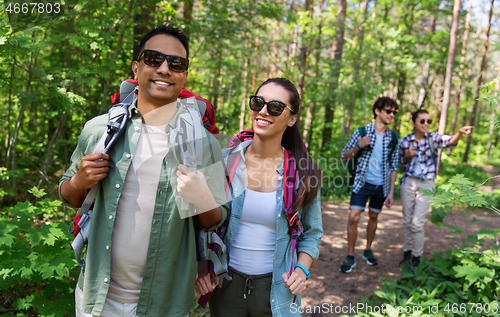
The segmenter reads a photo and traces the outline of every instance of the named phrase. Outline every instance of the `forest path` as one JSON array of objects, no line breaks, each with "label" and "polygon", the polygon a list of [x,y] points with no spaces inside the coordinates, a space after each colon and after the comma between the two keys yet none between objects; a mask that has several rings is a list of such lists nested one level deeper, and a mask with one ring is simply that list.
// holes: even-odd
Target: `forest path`
[{"label": "forest path", "polygon": [[[380,280],[390,279],[397,280],[402,272],[398,265],[402,258],[402,208],[401,203],[398,199],[390,208],[384,208],[380,216],[377,234],[372,246],[375,256],[380,264],[376,266],[370,266],[360,257],[366,243],[366,227],[369,216],[365,213],[361,214],[355,253],[357,265],[351,274],[340,273],[339,268],[347,253],[347,246],[346,233],[349,205],[345,203],[323,202],[322,206],[324,234],[320,247],[320,255],[318,260],[314,262],[311,268],[311,279],[302,298],[302,307],[305,311],[302,316],[314,317],[325,316],[340,316],[342,309],[346,310],[360,302],[359,295],[366,297],[373,295],[373,290],[381,289]],[[425,239],[424,258],[430,258],[432,252],[439,252],[454,248],[464,246],[459,235],[453,234],[446,228],[437,227],[427,220],[425,227]],[[459,227],[465,230],[468,234],[472,234],[481,228],[500,228],[500,217],[492,212],[478,211],[468,212],[466,219],[458,215],[459,210],[448,215],[445,219],[445,223]],[[313,312],[314,306],[318,306],[315,313],[307,313],[307,309]],[[471,223],[472,217],[476,217],[479,221]]]}]

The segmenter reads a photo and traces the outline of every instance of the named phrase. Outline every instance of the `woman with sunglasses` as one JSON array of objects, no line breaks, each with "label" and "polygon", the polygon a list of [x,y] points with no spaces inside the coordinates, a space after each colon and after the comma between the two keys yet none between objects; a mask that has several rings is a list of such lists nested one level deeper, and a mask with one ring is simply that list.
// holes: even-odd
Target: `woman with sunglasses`
[{"label": "woman with sunglasses", "polygon": [[[217,287],[218,280],[211,281],[205,269],[200,272],[195,289],[202,295],[213,290],[210,300],[210,313],[211,317],[232,316],[286,316],[299,315],[300,295],[305,290],[311,264],[319,255],[319,245],[323,234],[320,201],[321,171],[306,150],[299,129],[299,94],[295,86],[286,78],[274,78],[266,80],[257,90],[256,95],[250,97],[251,116],[254,133],[253,140],[245,141],[233,148],[223,150],[224,162],[227,164],[229,154],[241,156],[230,185],[232,197],[230,203],[231,215],[224,239],[229,255],[229,273],[231,281],[224,279],[222,287]],[[298,172],[296,197],[293,207],[294,212],[299,211],[300,230],[296,245],[296,255],[292,254],[292,243],[288,228],[287,214],[284,209],[283,179],[286,175],[284,166],[287,162],[284,155],[287,150],[291,151],[296,162]],[[293,260],[294,267],[293,272],[289,275]]]},{"label": "woman with sunglasses", "polygon": [[401,186],[401,200],[403,208],[403,247],[404,257],[399,266],[406,265],[410,270],[414,271],[420,262],[420,258],[423,254],[424,240],[424,228],[426,216],[429,208],[429,202],[432,197],[422,195],[421,189],[425,189],[430,190],[435,187],[435,183],[438,148],[442,148],[455,146],[464,134],[469,135],[474,127],[468,126],[461,127],[455,135],[451,136],[441,135],[434,132],[428,132],[430,126],[432,122],[427,111],[423,109],[411,111],[412,123],[414,129],[412,133],[401,139],[399,152],[400,162],[405,166],[405,170],[400,182]]}]

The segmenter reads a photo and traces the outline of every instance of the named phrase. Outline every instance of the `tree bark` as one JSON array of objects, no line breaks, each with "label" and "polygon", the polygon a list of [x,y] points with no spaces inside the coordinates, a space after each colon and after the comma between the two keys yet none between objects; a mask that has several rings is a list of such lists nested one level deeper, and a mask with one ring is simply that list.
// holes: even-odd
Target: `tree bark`
[{"label": "tree bark", "polygon": [[192,16],[194,0],[184,0],[184,8],[183,15],[185,26],[183,32],[189,40],[191,32]]},{"label": "tree bark", "polygon": [[48,144],[44,160],[39,171],[40,175],[37,182],[37,188],[40,188],[43,182],[44,181],[48,181],[48,175],[47,177],[48,168],[51,164],[54,158],[53,154],[56,147],[57,141],[64,132],[65,127],[67,118],[65,112],[63,111],[59,113],[59,121],[57,127],[54,132]]},{"label": "tree bark", "polygon": [[[134,14],[133,39],[133,57],[134,59],[138,58],[140,41],[145,35],[151,31],[152,26],[150,21],[154,21],[154,14],[156,10],[156,4],[155,0],[138,0],[136,6],[136,13]],[[184,1],[190,1],[186,0]]]},{"label": "tree bark", "polygon": [[[486,58],[487,52],[489,45],[489,37],[494,6],[494,0],[491,0],[491,5],[488,24],[484,46],[482,51],[481,66],[477,83],[476,94],[473,108],[470,119],[470,126],[474,126],[475,122],[476,115],[479,102],[478,99],[479,98],[482,81],[483,74],[486,64]],[[468,161],[468,158],[472,141],[472,133],[468,135],[466,149],[463,158],[464,163]]]},{"label": "tree bark", "polygon": [[[245,113],[246,113],[248,89],[247,90],[248,82],[248,71],[249,59],[248,56],[245,60],[243,70],[243,96],[240,111],[240,118],[239,131],[240,131],[244,130],[245,122]],[[245,47],[248,48],[248,39]]]},{"label": "tree bark", "polygon": [[[132,11],[134,3],[134,0],[130,0],[121,28],[114,53],[112,59],[114,61],[116,61],[119,52],[121,48],[121,45],[123,41],[124,32]],[[111,73],[111,66],[107,67],[106,75],[103,90],[103,94],[100,108],[99,109],[99,114],[103,113],[104,109],[106,109],[106,102],[109,96],[108,95],[109,82]]]},{"label": "tree bark", "polygon": [[338,13],[336,21],[336,38],[333,46],[334,56],[331,69],[331,83],[329,89],[329,97],[326,105],[325,106],[325,124],[322,136],[322,145],[324,146],[329,142],[332,137],[332,129],[331,125],[333,122],[336,98],[335,94],[338,87],[338,83],[342,61],[342,57],[344,42],[344,36],[346,12],[346,6],[347,8],[346,0],[338,0]]},{"label": "tree bark", "polygon": [[[427,59],[424,65],[421,83],[421,89],[420,87],[418,102],[417,107],[418,109],[422,108],[426,98],[428,86],[429,74],[430,61],[431,60]],[[438,8],[436,8],[434,14],[431,18],[430,24],[430,28],[429,32],[431,35],[434,34],[436,26],[436,16]],[[427,53],[430,53],[431,49],[431,44],[430,42],[426,45],[426,49]]]},{"label": "tree bark", "polygon": [[[318,35],[316,39],[315,58],[316,63],[315,64],[315,78],[320,78],[320,69],[319,64],[320,66],[321,44],[322,27],[323,19],[323,13],[322,15],[325,0],[321,0],[320,4],[319,13]],[[307,107],[307,112],[305,121],[303,134],[303,138],[307,147],[309,147],[311,143],[313,130],[312,127],[314,113],[316,106],[316,100],[313,100],[308,108]]]},{"label": "tree bark", "polygon": [[[458,84],[456,90],[456,95],[454,109],[454,114],[452,119],[450,131],[450,135],[454,135],[456,127],[457,122],[460,103],[462,88],[462,83],[464,76],[465,61],[467,50],[468,37],[469,35],[471,18],[472,14],[472,1],[469,1],[469,5],[468,12],[466,18],[465,29],[464,34],[462,40],[462,46],[460,62],[460,67],[458,79]],[[447,154],[450,155],[451,153],[451,148],[447,148]]]},{"label": "tree bark", "polygon": [[353,87],[351,95],[351,101],[349,109],[345,126],[346,132],[348,134],[350,134],[350,129],[355,106],[356,102],[356,95],[358,84],[358,78],[359,72],[361,65],[361,57],[363,49],[364,35],[364,29],[368,14],[368,5],[369,1],[365,0],[365,4],[363,20],[361,26],[359,27],[359,31],[358,42],[359,44],[355,60],[353,80]]},{"label": "tree bark", "polygon": [[[304,94],[303,96],[304,91],[306,72],[307,55],[309,50],[306,44],[307,31],[308,27],[308,22],[303,28],[301,43],[300,54],[300,63],[299,67],[301,75],[298,82],[299,91],[300,99],[300,107],[302,108],[304,101]],[[313,18],[311,16],[312,12],[310,10],[310,4],[311,0],[305,0],[304,11],[309,11],[309,18]]]},{"label": "tree bark", "polygon": [[[452,85],[452,79],[454,67],[456,46],[457,31],[458,27],[458,22],[460,14],[461,4],[461,0],[455,0],[454,5],[452,25],[450,35],[449,51],[446,72],[444,84],[445,84],[444,89],[439,128],[438,133],[444,135],[446,131],[447,120],[448,114],[448,110],[450,98]],[[441,157],[442,149],[438,149],[438,154],[436,170],[436,175],[439,175],[441,161]]]}]

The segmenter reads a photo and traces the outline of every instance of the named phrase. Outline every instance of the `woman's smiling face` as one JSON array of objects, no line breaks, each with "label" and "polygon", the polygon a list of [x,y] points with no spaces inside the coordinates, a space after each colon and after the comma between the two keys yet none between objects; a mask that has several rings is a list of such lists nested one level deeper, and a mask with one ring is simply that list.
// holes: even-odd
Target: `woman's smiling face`
[{"label": "woman's smiling face", "polygon": [[414,122],[412,120],[412,124],[416,132],[423,133],[429,132],[428,131],[430,127],[430,117],[428,113],[419,113],[417,117]]},{"label": "woman's smiling face", "polygon": [[261,87],[256,95],[262,98],[267,102],[272,101],[279,101],[288,105],[280,116],[273,116],[268,113],[267,104],[259,111],[251,111],[252,125],[255,132],[260,137],[271,137],[283,134],[287,127],[293,126],[297,119],[297,115],[292,113],[289,108],[290,106],[290,93],[281,86],[274,83],[270,83]]}]

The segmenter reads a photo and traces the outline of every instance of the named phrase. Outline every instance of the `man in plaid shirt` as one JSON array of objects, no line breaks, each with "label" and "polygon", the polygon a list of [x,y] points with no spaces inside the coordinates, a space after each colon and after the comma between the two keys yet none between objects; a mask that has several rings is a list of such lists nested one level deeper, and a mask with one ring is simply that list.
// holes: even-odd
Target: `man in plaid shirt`
[{"label": "man in plaid shirt", "polygon": [[369,219],[367,227],[367,245],[361,257],[370,265],[375,265],[379,264],[370,247],[374,239],[378,223],[378,217],[384,204],[389,208],[393,202],[394,188],[398,167],[398,144],[397,135],[394,135],[388,127],[397,113],[398,105],[395,101],[387,97],[381,97],[376,100],[373,106],[375,121],[364,127],[366,134],[362,138],[358,129],[354,132],[350,140],[341,153],[342,160],[348,161],[354,158],[358,163],[351,196],[348,229],[347,227],[348,243],[348,254],[340,268],[340,272],[350,273],[356,265],[354,254],[354,248],[356,243],[359,219],[361,214],[365,209],[367,201],[370,200],[369,207]]}]

